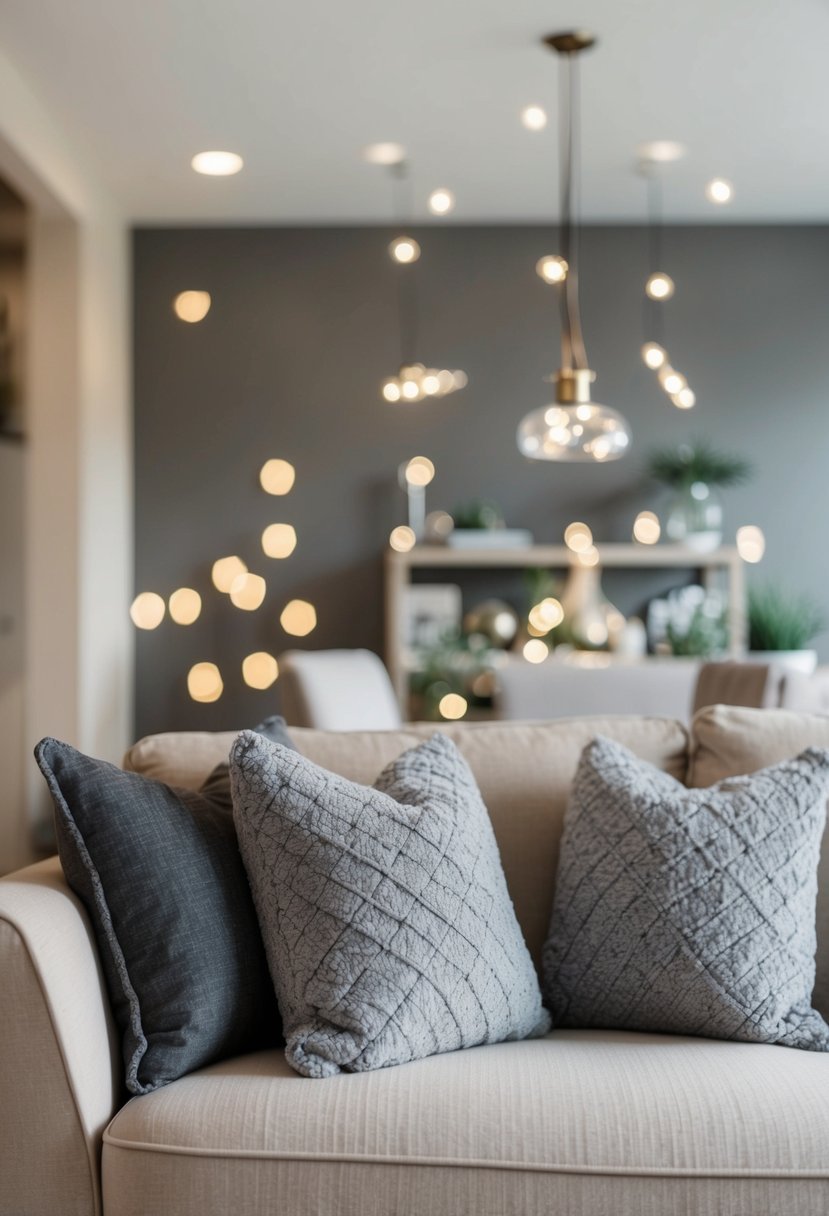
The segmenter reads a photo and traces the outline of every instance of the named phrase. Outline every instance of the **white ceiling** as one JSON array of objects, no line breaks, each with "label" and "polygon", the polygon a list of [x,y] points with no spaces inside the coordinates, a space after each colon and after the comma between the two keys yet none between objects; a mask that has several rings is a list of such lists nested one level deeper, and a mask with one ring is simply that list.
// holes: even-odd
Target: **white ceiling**
[{"label": "white ceiling", "polygon": [[[829,5],[823,0],[588,0],[568,5],[546,0],[300,0],[4,0],[0,10],[0,43],[76,143],[89,153],[133,221],[304,223],[371,222],[389,219],[391,193],[382,170],[362,163],[359,150],[370,141],[400,140],[411,153],[419,217],[426,218],[426,196],[438,184],[454,189],[459,205],[448,222],[547,221],[555,210],[555,121],[540,135],[526,132],[517,118],[523,105],[536,101],[555,113],[557,63],[539,43],[540,35],[575,25],[595,31],[601,42],[583,61],[583,215],[590,220],[642,220],[645,188],[633,171],[635,148],[643,140],[670,137],[688,145],[688,158],[667,173],[665,192],[666,215],[673,220],[826,222],[829,211]],[[241,175],[224,179],[198,177],[188,166],[194,152],[214,148],[238,151],[247,162]],[[721,174],[736,185],[733,205],[719,209],[704,201],[704,183]]]}]

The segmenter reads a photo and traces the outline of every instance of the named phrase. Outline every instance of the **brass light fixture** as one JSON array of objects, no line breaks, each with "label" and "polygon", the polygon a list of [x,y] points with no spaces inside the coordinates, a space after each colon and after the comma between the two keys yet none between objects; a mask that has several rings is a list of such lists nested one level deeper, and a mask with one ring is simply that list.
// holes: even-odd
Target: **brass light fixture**
[{"label": "brass light fixture", "polygon": [[578,56],[596,42],[592,35],[578,31],[552,35],[542,41],[562,58],[561,87],[560,185],[561,191],[561,254],[543,259],[537,270],[545,281],[555,284],[560,294],[562,333],[561,367],[552,378],[555,385],[555,402],[535,410],[525,416],[518,428],[517,441],[520,452],[531,459],[567,462],[604,462],[624,456],[630,444],[630,430],[624,417],[615,409],[592,401],[590,387],[596,376],[588,364],[582,332],[578,295],[578,233],[573,214],[578,168]]}]

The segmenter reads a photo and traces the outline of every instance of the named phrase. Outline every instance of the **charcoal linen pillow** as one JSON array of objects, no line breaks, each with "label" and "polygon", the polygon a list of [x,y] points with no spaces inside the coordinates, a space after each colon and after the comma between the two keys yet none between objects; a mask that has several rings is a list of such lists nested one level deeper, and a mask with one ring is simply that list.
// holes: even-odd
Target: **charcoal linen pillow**
[{"label": "charcoal linen pillow", "polygon": [[[56,739],[43,739],[34,753],[54,799],[58,851],[68,882],[83,901],[92,920],[122,1046],[126,1086],[131,1093],[145,1094],[215,1059],[249,1048],[280,1042],[278,1016],[257,920],[233,825],[227,765],[218,765],[199,792],[177,789],[88,757]],[[271,718],[256,729],[292,747],[282,719]]]},{"label": "charcoal linen pillow", "polygon": [[703,789],[690,790],[611,740],[599,738],[586,747],[578,768],[565,821],[550,933],[543,954],[543,990],[556,1026],[665,1032],[783,1045],[820,1051],[829,1051],[829,1027],[810,1004],[815,974],[817,869],[829,782],[829,750],[809,749],[795,759]]},{"label": "charcoal linen pillow", "polygon": [[543,1034],[549,1026],[536,975],[510,900],[490,820],[469,767],[452,742],[440,734],[392,762],[370,788],[325,771],[298,754],[245,731],[230,752],[234,815],[242,854],[250,879],[284,1025],[287,1061],[301,1074],[312,1077],[371,1070],[469,1046]]}]

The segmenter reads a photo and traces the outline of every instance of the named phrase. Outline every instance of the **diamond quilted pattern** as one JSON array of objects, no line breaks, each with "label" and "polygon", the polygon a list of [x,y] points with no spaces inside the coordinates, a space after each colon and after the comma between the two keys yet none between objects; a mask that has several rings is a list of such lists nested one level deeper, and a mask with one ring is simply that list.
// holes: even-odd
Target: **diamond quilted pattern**
[{"label": "diamond quilted pattern", "polygon": [[283,1017],[288,1061],[307,1077],[368,1070],[470,1046],[545,1033],[550,1019],[542,1007],[537,978],[510,901],[489,817],[468,765],[450,740],[440,735],[394,760],[371,788],[358,785],[318,767],[298,754],[245,731],[233,749],[231,764],[235,820]]},{"label": "diamond quilted pattern", "polygon": [[704,789],[690,790],[611,740],[599,738],[584,749],[565,822],[551,927],[543,958],[544,993],[556,1025],[670,1032],[829,1051],[829,1028],[810,1003],[815,971],[815,909],[818,859],[829,788],[829,750],[810,749],[793,760]]}]

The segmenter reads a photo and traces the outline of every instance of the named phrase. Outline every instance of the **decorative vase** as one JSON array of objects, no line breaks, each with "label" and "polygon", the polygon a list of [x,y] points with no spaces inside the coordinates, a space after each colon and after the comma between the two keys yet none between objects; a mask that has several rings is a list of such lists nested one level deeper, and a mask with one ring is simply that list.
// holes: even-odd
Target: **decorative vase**
[{"label": "decorative vase", "polygon": [[575,562],[571,566],[560,600],[564,614],[562,631],[573,645],[579,649],[600,650],[610,649],[615,638],[625,626],[625,618],[606,598],[601,585],[601,571],[599,566],[588,566]]},{"label": "decorative vase", "polygon": [[677,493],[669,508],[666,524],[667,535],[674,542],[683,544],[699,553],[713,552],[721,543],[723,534],[723,510],[719,497],[709,485],[698,481],[692,483]]}]

